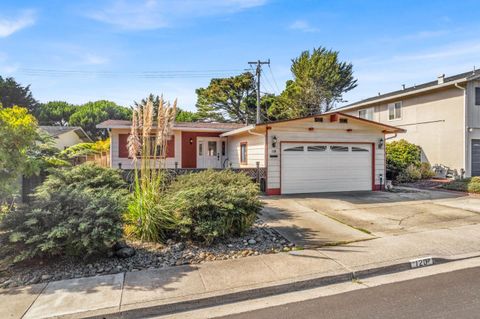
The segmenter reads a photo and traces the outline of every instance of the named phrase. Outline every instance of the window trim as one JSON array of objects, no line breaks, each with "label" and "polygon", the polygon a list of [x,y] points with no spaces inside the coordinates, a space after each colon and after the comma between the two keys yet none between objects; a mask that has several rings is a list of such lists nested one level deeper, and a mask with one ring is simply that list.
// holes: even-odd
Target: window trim
[{"label": "window trim", "polygon": [[[402,101],[399,101],[395,102],[387,104],[387,117],[388,121],[397,121],[402,119],[403,115],[403,105]],[[394,113],[394,117],[395,116],[395,105],[398,103],[400,106],[400,115],[399,117],[395,117],[393,119],[390,119],[390,107],[393,106]]]},{"label": "window trim", "polygon": [[[358,116],[359,118],[368,120],[373,121],[374,109],[373,107],[368,107],[370,108],[365,108],[358,110]],[[360,114],[361,111],[365,111],[367,116],[370,112],[371,118],[366,117],[362,117]]]},{"label": "window trim", "polygon": [[[244,141],[246,142],[240,142],[240,157],[239,155],[240,164],[245,165],[249,164],[248,163],[248,142]],[[242,161],[242,149],[243,145],[245,148],[245,157]]]},{"label": "window trim", "polygon": [[[474,90],[474,105],[476,106],[480,106],[480,91],[480,87],[475,87]],[[477,105],[477,101],[478,99],[479,103]],[[477,92],[478,90],[478,94],[479,96],[477,96]]]}]

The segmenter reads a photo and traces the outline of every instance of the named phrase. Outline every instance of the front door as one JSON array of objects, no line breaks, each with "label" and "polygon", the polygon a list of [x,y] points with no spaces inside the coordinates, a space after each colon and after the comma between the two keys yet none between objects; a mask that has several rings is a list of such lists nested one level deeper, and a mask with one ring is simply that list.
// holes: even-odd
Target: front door
[{"label": "front door", "polygon": [[206,137],[202,138],[197,138],[197,168],[222,168],[221,143],[221,139],[214,137]]}]

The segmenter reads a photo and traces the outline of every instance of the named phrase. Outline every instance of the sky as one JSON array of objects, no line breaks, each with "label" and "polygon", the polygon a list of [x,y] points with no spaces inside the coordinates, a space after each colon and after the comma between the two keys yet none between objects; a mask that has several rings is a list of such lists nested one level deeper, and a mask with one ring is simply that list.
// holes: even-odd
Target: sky
[{"label": "sky", "polygon": [[354,76],[358,81],[358,86],[343,96],[346,104],[378,94],[400,89],[402,85],[410,86],[433,80],[440,74],[453,75],[480,67],[480,21],[478,17],[479,0],[448,1],[286,0],[84,0],[80,1],[44,0],[1,0],[0,5],[0,76],[12,76],[23,85],[30,85],[35,98],[42,102],[62,100],[77,104],[106,98],[126,107],[150,94],[163,94],[167,100],[177,99],[181,108],[195,111],[196,88],[208,86],[211,78],[236,75],[249,68],[248,61],[271,59],[271,67],[264,66],[262,76],[262,92],[279,94],[291,76],[291,61],[303,51],[322,46],[339,52],[340,59],[353,64]]}]

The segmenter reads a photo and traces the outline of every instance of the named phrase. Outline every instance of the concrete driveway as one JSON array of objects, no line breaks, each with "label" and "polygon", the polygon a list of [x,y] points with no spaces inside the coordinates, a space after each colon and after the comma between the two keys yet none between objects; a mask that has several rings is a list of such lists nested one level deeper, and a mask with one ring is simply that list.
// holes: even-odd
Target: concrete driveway
[{"label": "concrete driveway", "polygon": [[447,228],[480,223],[480,197],[470,196],[448,192],[427,190],[420,190],[403,188],[393,192],[357,192],[292,195],[269,197],[264,198],[266,206],[262,214],[264,219],[288,239],[299,245],[308,247],[347,242],[366,240],[380,237],[432,230],[442,228]]}]

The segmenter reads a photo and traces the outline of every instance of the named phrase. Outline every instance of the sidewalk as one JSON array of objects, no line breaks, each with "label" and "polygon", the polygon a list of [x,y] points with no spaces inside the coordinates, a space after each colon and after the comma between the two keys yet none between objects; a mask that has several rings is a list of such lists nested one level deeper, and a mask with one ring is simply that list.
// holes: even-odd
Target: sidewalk
[{"label": "sidewalk", "polygon": [[54,317],[75,318],[102,315],[108,317],[122,316],[134,318],[154,314],[172,313],[179,310],[192,309],[235,301],[239,301],[323,285],[334,282],[346,281],[373,273],[384,273],[408,269],[410,259],[427,256],[454,260],[459,258],[480,256],[480,225],[470,225],[454,228],[387,237],[340,246],[327,247],[316,250],[307,250],[251,257],[234,260],[210,262],[198,265],[173,267],[168,269],[150,270],[53,282],[26,287],[0,290],[0,318],[47,318]]}]

